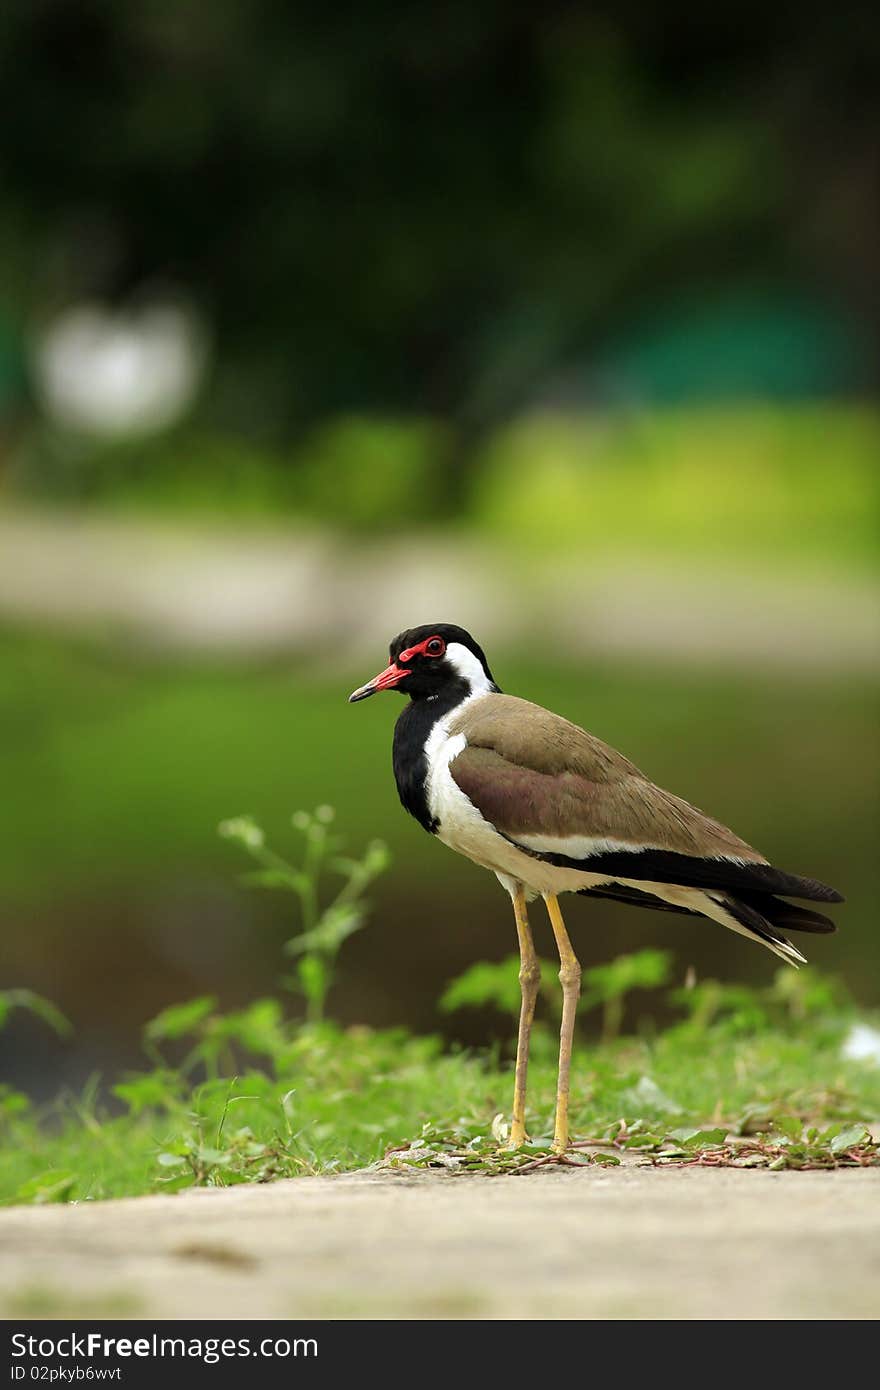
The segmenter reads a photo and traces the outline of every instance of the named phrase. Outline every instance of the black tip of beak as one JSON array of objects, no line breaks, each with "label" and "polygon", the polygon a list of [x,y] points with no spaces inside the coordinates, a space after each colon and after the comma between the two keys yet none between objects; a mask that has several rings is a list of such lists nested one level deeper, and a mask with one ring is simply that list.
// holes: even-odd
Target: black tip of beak
[{"label": "black tip of beak", "polygon": [[354,703],[367,698],[375,693],[375,688],[369,685],[356,689],[348,698],[348,703]]}]

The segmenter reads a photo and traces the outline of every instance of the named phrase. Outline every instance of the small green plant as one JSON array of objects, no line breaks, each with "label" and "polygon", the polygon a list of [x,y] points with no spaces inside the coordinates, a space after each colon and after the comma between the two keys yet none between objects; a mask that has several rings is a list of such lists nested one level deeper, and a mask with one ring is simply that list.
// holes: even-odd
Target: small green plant
[{"label": "small green plant", "polygon": [[[550,1163],[609,1164],[620,1162],[799,1169],[878,1165],[880,1150],[869,1125],[878,1112],[880,1075],[875,1063],[849,1055],[844,1044],[856,1021],[873,1028],[837,983],[811,971],[782,971],[763,989],[692,980],[667,996],[684,1016],[670,1027],[621,1037],[625,1001],[633,990],[663,988],[670,976],[667,952],[641,951],[585,971],[582,1008],[602,1011],[602,1040],[577,1043],[571,1126],[580,1137],[562,1160],[551,1152],[549,1128],[556,1077],[556,1044],[548,1027],[533,1033],[531,1143],[511,1154],[504,1146],[512,1073],[497,1049],[472,1052],[399,1029],[342,1028],[325,1015],[339,948],[364,923],[366,890],[389,859],[385,847],[374,842],[360,858],[348,857],[331,831],[332,811],[294,816],[303,851],[290,862],[268,846],[262,829],[249,817],[225,822],[220,833],[243,848],[256,865],[247,882],[294,894],[298,926],[285,949],[298,965],[290,986],[305,998],[308,1018],[292,1017],[279,999],[261,998],[226,1013],[207,995],[162,1010],[143,1030],[148,1069],[116,1078],[106,1090],[93,1078],[78,1095],[64,1093],[49,1107],[35,1107],[20,1093],[0,1085],[0,1202],[52,1203],[343,1171],[375,1164],[394,1169],[424,1168],[491,1175],[527,1173]],[[443,1009],[489,1006],[513,1016],[519,1009],[519,961],[512,956],[498,963],[477,962],[446,988]],[[63,1033],[67,1023],[51,1004],[26,989],[0,992],[0,1027],[15,1008],[29,1010]],[[560,994],[556,963],[541,963],[544,1006],[558,1014]]]},{"label": "small green plant", "polygon": [[[449,983],[437,1003],[443,1012],[450,1013],[466,1008],[491,1007],[503,1013],[516,1016],[520,1007],[521,995],[519,979],[520,960],[515,956],[509,956],[498,962],[477,961]],[[541,976],[541,991],[550,1001],[559,987],[557,970],[549,961],[539,961]]]},{"label": "small green plant", "polygon": [[633,990],[657,988],[668,983],[672,961],[672,953],[664,950],[646,949],[638,952],[622,955],[607,963],[588,969],[584,974],[580,1007],[585,1012],[597,1007],[602,1009],[602,1041],[607,1043],[617,1038],[620,1032],[626,998]]},{"label": "small green plant", "polygon": [[827,1026],[836,1027],[841,1017],[855,1014],[855,1006],[842,982],[808,967],[795,972],[784,966],[775,972],[771,985],[757,988],[727,984],[711,979],[695,982],[691,981],[669,993],[670,1003],[686,1012],[686,1026],[696,1032],[712,1030],[731,1037],[744,1036],[774,1027],[793,1030],[808,1022],[813,1030]]},{"label": "small green plant", "polygon": [[128,1103],[143,1107],[152,1103],[151,1095],[173,1080],[174,1074],[160,1049],[160,1045],[188,1040],[190,1049],[180,1061],[178,1071],[187,1077],[200,1067],[208,1079],[216,1079],[222,1072],[229,1073],[237,1070],[239,1052],[267,1058],[276,1066],[289,1046],[289,1026],[284,1021],[281,1002],[273,998],[257,999],[243,1009],[224,1013],[218,1011],[216,997],[203,996],[163,1010],[147,1024],[144,1033],[144,1049],[155,1065],[154,1071],[139,1079],[136,1089],[124,1082],[125,1090],[115,1087],[114,1092]]},{"label": "small green plant", "polygon": [[[319,1022],[325,1015],[327,995],[332,984],[337,957],[342,944],[365,924],[367,906],[364,896],[369,885],[389,865],[389,853],[383,841],[373,840],[359,860],[343,853],[343,841],[329,831],[335,815],[332,807],[324,805],[312,812],[298,811],[292,816],[292,826],[304,840],[300,863],[294,864],[267,845],[264,831],[251,816],[242,816],[223,821],[218,829],[222,837],[239,844],[260,867],[244,875],[242,881],[253,886],[292,893],[299,907],[300,929],[285,943],[286,954],[297,958],[295,977],[285,977],[281,983],[300,992],[305,998],[308,1021]],[[324,905],[320,902],[323,880],[329,874],[342,882]]]},{"label": "small green plant", "polygon": [[39,1018],[61,1037],[68,1036],[72,1031],[70,1023],[52,1002],[31,990],[22,988],[0,991],[0,1031],[4,1028],[10,1016],[15,1009],[24,1009]]},{"label": "small green plant", "polygon": [[[619,957],[609,963],[590,968],[584,972],[579,1011],[584,1013],[602,1007],[602,1042],[611,1042],[619,1035],[626,998],[633,990],[657,988],[666,984],[670,974],[672,957],[669,951],[648,949]],[[515,1015],[520,1007],[519,960],[517,956],[509,956],[499,962],[476,962],[448,984],[439,1001],[439,1006],[445,1013],[464,1008],[492,1007],[504,1013]],[[561,998],[558,980],[558,967],[545,960],[540,960],[541,990],[554,1014],[559,1012]]]},{"label": "small green plant", "polygon": [[[51,1001],[29,989],[17,988],[0,991],[0,1032],[4,1028],[15,1010],[24,1010],[39,1018],[61,1037],[67,1037],[72,1031],[70,1023]],[[19,1189],[16,1199],[33,1205],[67,1200],[76,1184],[76,1175],[65,1169],[54,1167],[31,1176]],[[31,1102],[24,1094],[5,1084],[0,1084],[0,1134],[7,1125],[12,1128],[30,1118]]]}]

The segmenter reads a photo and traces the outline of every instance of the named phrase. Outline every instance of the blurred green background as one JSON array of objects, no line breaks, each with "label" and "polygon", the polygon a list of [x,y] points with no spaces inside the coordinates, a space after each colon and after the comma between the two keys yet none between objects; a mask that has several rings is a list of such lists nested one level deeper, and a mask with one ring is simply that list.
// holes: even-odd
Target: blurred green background
[{"label": "blurred green background", "polygon": [[[354,844],[379,833],[395,851],[369,927],[345,948],[331,1006],[342,1020],[445,1028],[478,1042],[498,1023],[478,1015],[440,1020],[434,1005],[444,983],[477,957],[501,958],[513,948],[509,904],[494,880],[432,841],[399,809],[389,763],[394,697],[349,709],[346,694],[380,668],[395,632],[435,618],[465,624],[487,648],[501,687],[549,705],[622,748],[652,776],[726,821],[781,865],[828,880],[848,894],[839,936],[809,940],[810,960],[843,974],[863,1002],[878,1002],[878,463],[880,459],[880,213],[873,179],[880,124],[880,26],[867,10],[786,21],[754,6],[599,6],[426,3],[407,6],[172,0],[41,0],[0,14],[0,64],[7,111],[0,146],[0,987],[29,986],[53,998],[76,1024],[75,1042],[61,1046],[24,1019],[2,1036],[4,1075],[42,1091],[137,1057],[139,1025],[168,1002],[211,991],[230,1007],[272,987],[288,928],[286,902],[239,886],[240,859],[215,833],[221,818],[250,811],[282,848],[293,809],[331,802]],[[765,980],[771,959],[713,926],[572,901],[569,922],[585,965],[649,943],[667,943],[701,975]]]}]

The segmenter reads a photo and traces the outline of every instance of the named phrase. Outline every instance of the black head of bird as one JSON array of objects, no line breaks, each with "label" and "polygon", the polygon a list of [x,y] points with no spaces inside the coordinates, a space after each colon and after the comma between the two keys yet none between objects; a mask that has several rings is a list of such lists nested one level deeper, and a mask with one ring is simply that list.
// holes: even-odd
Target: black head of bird
[{"label": "black head of bird", "polygon": [[448,695],[464,698],[471,693],[475,685],[481,688],[487,686],[496,689],[484,652],[467,631],[453,624],[440,623],[424,625],[404,631],[394,638],[389,647],[390,664],[372,680],[352,693],[348,700],[352,703],[362,700],[380,691],[394,689],[414,700],[431,699]]},{"label": "black head of bird", "polygon": [[499,691],[482,648],[464,628],[441,622],[408,629],[390,643],[390,665],[349,697],[353,703],[383,690],[396,690],[410,698],[394,727],[393,766],[401,803],[425,828],[450,847],[494,872],[512,900],[521,956],[522,999],[510,1145],[525,1142],[526,1077],[530,1030],[541,976],[527,916],[527,902],[539,895],[544,899],[560,956],[563,1003],[554,1147],[561,1152],[568,1144],[569,1065],[581,973],[559,909],[558,894],[571,892],[714,921],[764,946],[792,965],[805,960],[783,931],[832,932],[835,925],[822,913],[784,901],[790,897],[828,903],[841,901],[841,895],[825,884],[780,870],[726,827],[650,781],[628,759],[575,724],[539,706]]}]

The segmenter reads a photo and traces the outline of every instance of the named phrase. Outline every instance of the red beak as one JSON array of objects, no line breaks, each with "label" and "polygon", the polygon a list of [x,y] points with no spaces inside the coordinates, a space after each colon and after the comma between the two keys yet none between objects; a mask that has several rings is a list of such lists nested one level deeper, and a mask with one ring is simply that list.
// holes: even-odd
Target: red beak
[{"label": "red beak", "polygon": [[354,691],[349,698],[349,702],[353,703],[366,698],[379,691],[394,688],[405,676],[412,674],[409,669],[400,667],[393,663],[372,680]]}]

